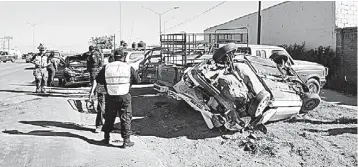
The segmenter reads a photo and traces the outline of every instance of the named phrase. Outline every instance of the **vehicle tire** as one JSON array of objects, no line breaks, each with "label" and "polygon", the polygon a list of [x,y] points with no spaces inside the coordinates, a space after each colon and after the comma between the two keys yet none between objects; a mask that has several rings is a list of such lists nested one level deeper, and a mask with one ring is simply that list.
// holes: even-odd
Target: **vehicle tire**
[{"label": "vehicle tire", "polygon": [[213,56],[213,60],[216,62],[220,62],[220,61],[226,54],[231,52],[237,49],[237,48],[236,44],[232,43],[230,43],[220,48],[215,52]]},{"label": "vehicle tire", "polygon": [[300,113],[306,113],[311,110],[312,110],[317,107],[320,103],[321,99],[319,95],[315,93],[307,93],[309,92],[305,93],[303,97],[302,98],[302,105]]},{"label": "vehicle tire", "polygon": [[11,62],[14,63],[15,61],[15,59],[11,59]]},{"label": "vehicle tire", "polygon": [[306,82],[306,84],[308,88],[310,93],[314,93],[319,94],[320,92],[320,85],[318,81],[316,79],[312,78],[310,79]]},{"label": "vehicle tire", "polygon": [[271,96],[269,92],[265,90],[262,90],[257,94],[255,98],[252,102],[248,110],[248,113],[253,117],[257,117],[261,115],[267,106]]},{"label": "vehicle tire", "polygon": [[64,79],[59,79],[58,85],[61,87],[65,87],[66,85],[66,80]]}]

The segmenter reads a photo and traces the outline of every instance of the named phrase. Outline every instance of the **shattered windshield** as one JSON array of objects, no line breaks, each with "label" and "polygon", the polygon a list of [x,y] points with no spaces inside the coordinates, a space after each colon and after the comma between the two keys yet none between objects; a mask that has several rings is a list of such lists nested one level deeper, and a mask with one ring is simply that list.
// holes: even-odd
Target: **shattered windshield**
[{"label": "shattered windshield", "polygon": [[284,76],[283,75],[279,70],[275,64],[270,64],[263,62],[255,61],[251,61],[252,66],[254,67],[258,74],[259,75],[265,76],[265,77],[269,76],[280,77],[280,78]]},{"label": "shattered windshield", "polygon": [[86,66],[87,62],[86,63],[86,59],[84,59],[77,57],[73,56],[75,57],[68,57],[67,59],[67,63],[68,61],[69,65],[74,66]]}]

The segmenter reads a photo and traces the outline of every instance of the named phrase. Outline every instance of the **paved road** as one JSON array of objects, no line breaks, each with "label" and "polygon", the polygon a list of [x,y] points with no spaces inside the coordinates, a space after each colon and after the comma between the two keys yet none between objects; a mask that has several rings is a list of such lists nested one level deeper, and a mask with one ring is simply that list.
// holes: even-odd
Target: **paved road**
[{"label": "paved road", "polygon": [[[132,139],[136,142],[136,147],[125,150],[117,147],[123,142],[113,142],[111,147],[103,146],[100,141],[103,134],[96,134],[92,133],[95,114],[88,114],[77,112],[69,105],[68,100],[73,99],[80,99],[87,96],[88,89],[50,89],[52,96],[48,97],[38,96],[32,93],[35,89],[32,82],[33,81],[32,70],[26,69],[34,66],[32,64],[18,63],[0,63],[0,129],[3,133],[0,133],[0,166],[4,167],[29,166],[42,166],[46,167],[53,166],[161,166],[160,160],[151,152],[146,149],[146,145],[139,139],[135,137]],[[121,140],[119,134],[114,134],[112,138]],[[140,161],[137,157],[141,157]]]}]

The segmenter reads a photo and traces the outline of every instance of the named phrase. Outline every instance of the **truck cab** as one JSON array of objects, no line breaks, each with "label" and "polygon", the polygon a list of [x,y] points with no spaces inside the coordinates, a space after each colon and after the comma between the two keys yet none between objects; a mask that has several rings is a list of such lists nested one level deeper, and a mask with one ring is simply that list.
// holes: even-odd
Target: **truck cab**
[{"label": "truck cab", "polygon": [[328,74],[328,68],[320,64],[312,62],[298,60],[294,60],[291,56],[284,48],[276,46],[262,45],[238,45],[237,53],[246,53],[252,56],[255,56],[270,59],[272,55],[272,54],[277,53],[287,56],[287,62],[298,74],[302,80],[306,83],[310,90],[310,92],[317,93],[319,93],[321,88],[326,84],[326,77]]}]

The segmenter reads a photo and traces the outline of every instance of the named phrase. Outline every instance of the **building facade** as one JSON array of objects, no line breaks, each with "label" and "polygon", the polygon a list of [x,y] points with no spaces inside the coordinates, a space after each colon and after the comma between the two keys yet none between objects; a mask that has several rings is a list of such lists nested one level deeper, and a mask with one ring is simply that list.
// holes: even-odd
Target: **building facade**
[{"label": "building facade", "polygon": [[[352,1],[292,1],[290,2],[284,2],[261,11],[261,44],[276,45],[284,44],[288,45],[296,43],[301,45],[304,41],[309,49],[316,48],[319,46],[330,46],[335,49],[336,47],[336,28],[355,27],[358,25],[357,19],[358,11],[358,1]],[[217,29],[228,28],[247,27],[249,32],[249,44],[257,44],[258,14],[259,13],[255,12],[219,25],[213,26],[203,31],[207,33],[213,32]]]}]

